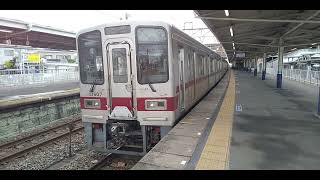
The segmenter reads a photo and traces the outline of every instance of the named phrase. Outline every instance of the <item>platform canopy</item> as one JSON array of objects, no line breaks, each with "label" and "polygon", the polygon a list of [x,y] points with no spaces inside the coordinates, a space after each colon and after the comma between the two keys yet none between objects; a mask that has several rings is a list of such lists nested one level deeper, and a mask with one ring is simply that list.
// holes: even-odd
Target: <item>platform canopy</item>
[{"label": "platform canopy", "polygon": [[227,54],[229,61],[233,61],[243,57],[248,58],[259,56],[264,52],[273,55],[277,54],[279,46],[284,46],[286,52],[302,48],[308,48],[315,47],[320,44],[320,10],[195,10],[197,17],[202,19],[203,21],[222,44]]},{"label": "platform canopy", "polygon": [[63,30],[47,26],[44,26],[22,21],[3,18],[0,18],[0,43],[3,44],[30,46],[40,48],[45,48],[67,50],[76,50],[76,33]]}]

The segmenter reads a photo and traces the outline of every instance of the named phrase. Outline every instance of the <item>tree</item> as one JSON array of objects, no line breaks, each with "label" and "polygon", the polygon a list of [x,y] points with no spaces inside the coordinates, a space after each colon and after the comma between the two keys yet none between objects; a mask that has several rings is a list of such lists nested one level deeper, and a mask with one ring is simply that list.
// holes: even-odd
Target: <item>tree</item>
[{"label": "tree", "polygon": [[68,63],[76,63],[76,59],[67,59]]},{"label": "tree", "polygon": [[7,69],[13,69],[15,65],[15,64],[14,60],[8,60],[4,62],[4,67]]}]

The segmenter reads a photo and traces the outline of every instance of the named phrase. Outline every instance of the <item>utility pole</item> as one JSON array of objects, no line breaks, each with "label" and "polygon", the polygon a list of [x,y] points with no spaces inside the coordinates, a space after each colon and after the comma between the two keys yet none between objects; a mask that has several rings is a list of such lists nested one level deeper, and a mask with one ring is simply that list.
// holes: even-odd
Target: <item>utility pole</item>
[{"label": "utility pole", "polygon": [[72,133],[73,128],[74,130],[74,125],[75,124],[71,123],[69,125],[68,123],[69,135],[69,157],[73,156],[72,155],[72,139],[71,137]]}]

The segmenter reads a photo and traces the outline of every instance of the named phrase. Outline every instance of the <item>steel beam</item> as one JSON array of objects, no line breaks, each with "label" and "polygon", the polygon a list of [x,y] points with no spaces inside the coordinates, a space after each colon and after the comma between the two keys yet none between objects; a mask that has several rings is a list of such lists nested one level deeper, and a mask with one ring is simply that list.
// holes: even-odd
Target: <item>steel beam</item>
[{"label": "steel beam", "polygon": [[311,30],[303,29],[299,29],[300,33],[301,32],[311,33],[320,34],[320,31],[318,30]]},{"label": "steel beam", "polygon": [[260,22],[277,23],[307,23],[316,24],[320,24],[320,21],[304,20],[292,20],[286,19],[288,20],[282,19],[284,20],[278,19],[258,19],[250,18],[252,19],[244,18],[233,18],[215,17],[209,17],[197,16],[194,18],[208,19],[212,20],[229,21],[239,21],[256,22]]},{"label": "steel beam", "polygon": [[310,45],[314,43],[318,43],[316,44],[320,43],[320,42],[309,42],[311,43],[299,44],[285,45],[283,46],[286,47],[290,47],[303,46]]},{"label": "steel beam", "polygon": [[312,36],[312,34],[304,34],[306,35],[296,36],[284,37],[283,39],[285,40],[289,40],[303,38]]},{"label": "steel beam", "polygon": [[[312,15],[309,17],[304,21],[302,21],[297,25],[282,35],[281,38],[282,38],[287,35],[293,32],[300,27],[306,23],[308,23],[308,21],[311,21],[309,20],[317,16],[320,12],[320,10],[317,11]],[[319,22],[320,24],[320,21],[316,21]]]},{"label": "steel beam", "polygon": [[181,29],[184,30],[211,30],[208,28],[197,28],[189,29],[191,28],[187,29]]},{"label": "steel beam", "polygon": [[222,44],[232,44],[233,43],[243,45],[252,45],[257,46],[272,47],[277,47],[279,46],[271,45],[260,44],[250,43],[236,42],[219,42]]},{"label": "steel beam", "polygon": [[235,52],[233,51],[238,52],[242,52],[255,53],[261,53],[261,54],[265,52],[268,53],[274,53],[274,51],[267,52],[265,51],[256,51],[242,50],[233,50],[225,49],[225,51],[231,52]]}]

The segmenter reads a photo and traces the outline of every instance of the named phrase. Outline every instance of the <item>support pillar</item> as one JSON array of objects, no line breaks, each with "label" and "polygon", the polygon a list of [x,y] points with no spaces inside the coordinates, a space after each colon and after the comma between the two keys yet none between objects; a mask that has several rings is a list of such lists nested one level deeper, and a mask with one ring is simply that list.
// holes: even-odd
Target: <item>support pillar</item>
[{"label": "support pillar", "polygon": [[244,65],[244,71],[247,71],[247,60],[246,59],[242,61],[244,61],[244,64],[243,62]]},{"label": "support pillar", "polygon": [[243,60],[243,64],[242,71],[245,70],[245,60]]},{"label": "support pillar", "polygon": [[249,64],[248,59],[245,60],[246,64],[246,70],[248,73],[249,69]]},{"label": "support pillar", "polygon": [[277,80],[277,88],[282,88],[282,75],[283,61],[283,57],[284,47],[282,46],[279,47],[278,58],[278,65]]},{"label": "support pillar", "polygon": [[319,90],[318,103],[318,112],[317,113],[319,117],[320,115],[320,87],[319,85]]},{"label": "support pillar", "polygon": [[262,70],[262,80],[265,80],[266,74],[266,53],[264,53],[263,56]]},{"label": "support pillar", "polygon": [[258,60],[257,56],[255,56],[254,63],[254,76],[257,76],[257,60]]}]

